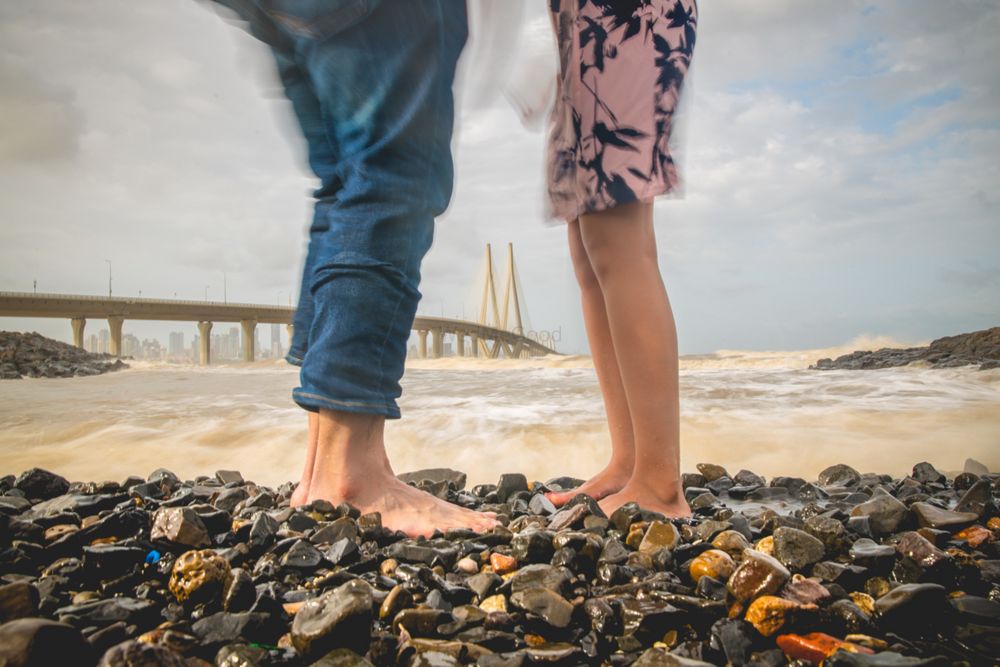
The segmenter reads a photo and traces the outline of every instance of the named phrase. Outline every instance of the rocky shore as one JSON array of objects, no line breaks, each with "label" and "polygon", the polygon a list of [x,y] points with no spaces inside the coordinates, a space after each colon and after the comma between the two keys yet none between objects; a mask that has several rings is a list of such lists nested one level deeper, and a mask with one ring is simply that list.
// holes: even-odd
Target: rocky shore
[{"label": "rocky shore", "polygon": [[531,483],[521,474],[502,474],[497,483],[465,489],[465,474],[437,468],[401,476],[406,481],[459,505],[497,511],[505,525],[483,535],[457,529],[428,539],[412,539],[383,529],[379,516],[323,502],[289,509],[290,483],[273,490],[246,480],[232,470],[184,481],[165,469],[119,482],[73,482],[38,468],[0,479],[0,665],[141,665],[245,667],[272,665],[614,665],[813,665],[843,666],[993,664],[1000,658],[1000,475],[969,459],[964,472],[950,479],[926,462],[901,479],[834,464],[813,480],[787,476],[767,480],[745,469],[732,475],[719,465],[701,464],[683,480],[695,516],[675,521],[628,504],[608,517],[584,494],[557,511],[541,492],[578,485],[571,477]]},{"label": "rocky shore", "polygon": [[125,363],[111,355],[105,354],[92,354],[74,346],[47,338],[37,333],[24,333],[1,331],[0,336],[0,379],[19,379],[25,376],[53,378],[96,375],[129,367]]},{"label": "rocky shore", "polygon": [[883,348],[876,351],[857,351],[833,359],[827,358],[820,359],[809,368],[813,370],[825,370],[844,369],[849,370],[891,368],[918,362],[937,368],[978,365],[980,370],[1000,367],[1000,327],[995,327],[990,329],[936,339],[929,346],[909,348]]}]

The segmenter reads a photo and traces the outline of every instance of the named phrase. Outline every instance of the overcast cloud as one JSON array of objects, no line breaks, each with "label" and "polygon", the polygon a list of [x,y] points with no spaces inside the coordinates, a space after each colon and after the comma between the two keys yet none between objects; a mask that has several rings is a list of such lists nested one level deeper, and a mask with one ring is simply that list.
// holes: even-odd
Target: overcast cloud
[{"label": "overcast cloud", "polygon": [[[865,333],[916,341],[1000,324],[1000,45],[1000,6],[996,2],[703,0],[683,130],[685,198],[656,203],[657,233],[664,275],[677,318],[682,354],[722,348],[786,349],[834,345]],[[34,0],[0,5],[0,290],[59,292],[106,294],[108,259],[112,261],[115,294],[191,298],[221,299],[224,270],[230,301],[285,303],[295,298],[310,206],[304,147],[273,74],[267,51],[203,3],[187,0],[148,2]],[[527,130],[503,96],[466,95],[458,134],[456,194],[424,266],[423,314],[471,317],[477,306],[483,247],[491,241],[501,269],[506,243],[513,241],[531,327],[562,330],[562,351],[585,351],[586,345],[563,229],[542,222],[542,132]],[[541,0],[531,1],[525,49],[549,38]],[[0,328],[33,328],[68,341],[69,322],[5,319]],[[484,60],[470,49],[463,70],[464,89],[482,91]],[[126,330],[142,336],[195,326],[126,322]]]}]

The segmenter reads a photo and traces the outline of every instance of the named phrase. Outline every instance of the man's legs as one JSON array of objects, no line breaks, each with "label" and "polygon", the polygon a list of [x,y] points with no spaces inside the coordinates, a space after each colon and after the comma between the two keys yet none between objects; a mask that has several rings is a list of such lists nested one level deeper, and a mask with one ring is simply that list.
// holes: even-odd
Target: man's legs
[{"label": "man's legs", "polygon": [[[381,511],[384,525],[413,534],[430,534],[435,528],[466,527],[483,530],[495,524],[493,517],[451,505],[397,481],[384,451],[383,420],[400,416],[396,402],[409,333],[419,298],[420,262],[432,243],[434,217],[445,209],[451,193],[452,170],[450,147],[453,112],[451,84],[465,32],[464,3],[453,0],[377,4],[369,15],[344,30],[335,22],[311,22],[333,26],[331,33],[291,34],[295,46],[287,54],[295,69],[282,76],[310,144],[310,161],[321,181],[303,281],[303,299],[313,311],[307,333],[299,324],[289,357],[303,348],[301,386],[294,391],[295,402],[316,414],[312,470],[303,472],[304,494],[297,492],[297,502],[323,499],[349,502],[364,511]],[[288,83],[301,74],[304,91],[293,93]]]}]

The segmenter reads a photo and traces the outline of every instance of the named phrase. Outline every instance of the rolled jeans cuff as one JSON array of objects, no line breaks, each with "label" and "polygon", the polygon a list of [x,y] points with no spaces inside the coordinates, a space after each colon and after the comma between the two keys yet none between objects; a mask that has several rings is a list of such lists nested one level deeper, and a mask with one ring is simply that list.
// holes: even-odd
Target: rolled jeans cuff
[{"label": "rolled jeans cuff", "polygon": [[379,415],[383,416],[388,419],[398,419],[402,416],[397,403],[390,398],[383,402],[365,400],[343,399],[333,398],[302,388],[298,388],[293,391],[293,400],[303,409],[313,412],[317,412],[321,409]]}]

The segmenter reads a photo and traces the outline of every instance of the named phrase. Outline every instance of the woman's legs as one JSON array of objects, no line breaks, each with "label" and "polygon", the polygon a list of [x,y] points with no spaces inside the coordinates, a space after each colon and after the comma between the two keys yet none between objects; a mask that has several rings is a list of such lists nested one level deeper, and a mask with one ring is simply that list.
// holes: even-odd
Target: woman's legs
[{"label": "woman's legs", "polygon": [[631,421],[634,443],[634,465],[631,477],[621,490],[602,499],[599,504],[608,514],[629,501],[636,501],[643,507],[672,517],[689,515],[690,510],[684,498],[679,469],[679,385],[676,329],[671,308],[658,266],[651,203],[636,202],[617,206],[602,212],[582,215],[579,223],[581,239],[602,292],[609,329]]},{"label": "woman's legs", "polygon": [[575,220],[568,224],[568,236],[570,253],[581,294],[581,302],[586,330],[591,353],[602,394],[611,438],[611,459],[607,465],[580,487],[566,492],[553,492],[546,495],[556,506],[560,506],[579,493],[584,493],[596,499],[600,499],[621,489],[632,476],[634,457],[634,445],[631,419],[610,330],[603,293],[586,252],[581,236],[579,221]]}]

